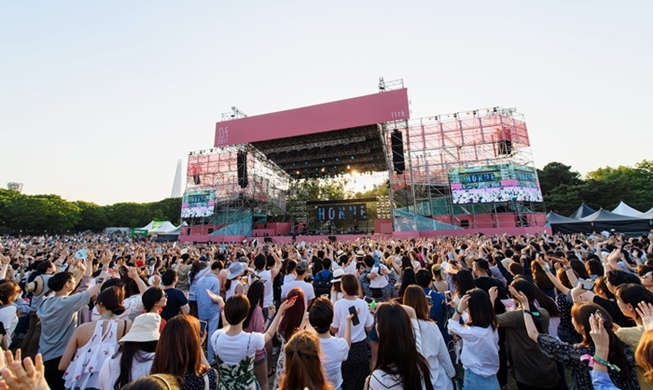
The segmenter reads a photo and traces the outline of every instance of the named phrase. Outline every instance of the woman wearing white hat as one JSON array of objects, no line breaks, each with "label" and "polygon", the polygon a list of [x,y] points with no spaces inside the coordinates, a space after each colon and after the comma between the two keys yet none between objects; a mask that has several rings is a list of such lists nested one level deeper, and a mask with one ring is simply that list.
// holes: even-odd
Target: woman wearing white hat
[{"label": "woman wearing white hat", "polygon": [[238,279],[249,269],[240,261],[236,261],[231,263],[228,269],[227,278],[225,285],[226,295],[226,299],[228,299],[232,296],[236,294],[245,294],[245,288],[242,283]]},{"label": "woman wearing white hat", "polygon": [[149,375],[154,357],[154,353],[160,336],[159,328],[161,319],[159,315],[154,313],[145,313],[136,317],[131,328],[127,334],[119,340],[120,346],[118,352],[109,359],[105,360],[99,375],[99,390],[109,390],[120,389],[128,383],[139,378]]}]

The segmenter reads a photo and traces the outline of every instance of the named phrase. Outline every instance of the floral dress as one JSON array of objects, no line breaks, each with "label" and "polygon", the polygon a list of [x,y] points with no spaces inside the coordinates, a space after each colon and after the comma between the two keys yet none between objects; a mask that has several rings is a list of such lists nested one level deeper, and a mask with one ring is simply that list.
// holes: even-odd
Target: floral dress
[{"label": "floral dress", "polygon": [[[73,360],[70,364],[64,375],[65,385],[66,389],[99,389],[99,374],[105,360],[114,355],[118,348],[118,320],[98,320],[96,324],[93,334],[87,343],[82,347],[78,348]],[[106,322],[104,333],[102,329]]]},{"label": "floral dress", "polygon": [[[238,364],[232,365],[227,364],[216,354],[217,369],[219,374],[218,390],[254,390],[261,389],[254,373],[254,357],[247,356],[239,362]],[[249,335],[246,351],[246,355],[247,355],[250,347],[251,334]]]},{"label": "floral dress", "polygon": [[[590,373],[591,369],[588,365],[588,361],[581,361],[580,357],[584,355],[594,355],[595,347],[576,344],[570,344],[556,339],[548,335],[540,334],[537,341],[542,351],[556,361],[562,363],[565,367],[571,371],[572,377],[571,390],[594,390]],[[624,344],[625,354],[627,359],[630,364],[630,374],[625,378],[612,370],[609,371],[609,375],[615,385],[622,390],[639,390],[640,388],[636,375],[634,354],[632,350],[628,345]]]}]

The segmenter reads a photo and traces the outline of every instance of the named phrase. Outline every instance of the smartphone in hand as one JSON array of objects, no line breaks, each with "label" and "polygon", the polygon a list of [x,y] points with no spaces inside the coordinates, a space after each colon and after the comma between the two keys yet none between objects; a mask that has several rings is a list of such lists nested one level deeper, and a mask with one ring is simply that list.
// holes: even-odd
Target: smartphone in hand
[{"label": "smartphone in hand", "polygon": [[200,338],[202,338],[207,328],[207,321],[204,321],[200,320]]},{"label": "smartphone in hand", "polygon": [[357,311],[355,306],[350,306],[349,309],[349,313],[353,315],[352,321],[352,325],[356,326],[359,325],[360,322],[358,316]]}]

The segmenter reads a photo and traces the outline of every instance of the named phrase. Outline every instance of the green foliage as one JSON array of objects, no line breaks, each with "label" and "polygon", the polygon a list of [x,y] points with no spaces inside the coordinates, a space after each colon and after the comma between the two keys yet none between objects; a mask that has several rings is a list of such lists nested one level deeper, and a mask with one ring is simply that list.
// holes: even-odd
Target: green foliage
[{"label": "green foliage", "polygon": [[0,226],[9,230],[29,232],[50,232],[83,231],[87,230],[100,231],[109,226],[130,227],[139,227],[145,225],[154,219],[161,220],[168,220],[175,224],[180,223],[181,198],[172,198],[150,203],[119,203],[112,205],[104,206],[82,201],[69,202],[56,195],[24,195],[15,191],[0,189]]},{"label": "green foliage", "polygon": [[633,167],[621,166],[616,168],[608,167],[600,168],[590,172],[583,178],[576,172],[571,170],[571,167],[558,162],[549,163],[542,170],[538,170],[538,175],[547,209],[563,215],[571,215],[582,202],[595,209],[603,208],[609,210],[613,209],[622,201],[634,208],[645,212],[653,206],[653,161],[644,160]]}]

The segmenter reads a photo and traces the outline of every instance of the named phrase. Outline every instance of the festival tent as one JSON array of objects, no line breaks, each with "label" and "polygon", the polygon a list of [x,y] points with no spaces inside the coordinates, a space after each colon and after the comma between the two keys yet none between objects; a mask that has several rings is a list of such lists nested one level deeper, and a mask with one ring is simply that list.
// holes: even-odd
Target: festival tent
[{"label": "festival tent", "polygon": [[171,234],[171,232],[177,230],[177,227],[176,227],[168,221],[165,221],[162,225],[149,231],[150,234]]},{"label": "festival tent", "polygon": [[588,233],[597,232],[614,229],[619,232],[637,234],[644,233],[650,229],[651,218],[642,218],[626,216],[613,213],[603,209],[581,218],[570,218],[572,221],[568,219],[554,218],[549,220],[553,231],[566,234],[579,233]]},{"label": "festival tent", "polygon": [[571,218],[563,216],[553,212],[549,212],[547,215],[547,220],[549,224],[575,223],[579,221],[576,219]]},{"label": "festival tent", "polygon": [[621,201],[618,206],[614,209],[613,208],[612,213],[631,217],[640,217],[643,213],[631,207],[622,201]]},{"label": "festival tent", "polygon": [[649,219],[653,219],[653,207],[646,212],[641,214],[640,217],[641,218]]},{"label": "festival tent", "polygon": [[596,212],[597,211],[593,209],[588,206],[584,203],[582,203],[580,207],[570,216],[570,218],[578,220],[582,218],[586,217]]}]

